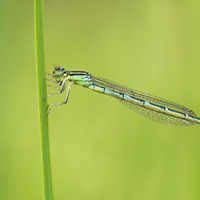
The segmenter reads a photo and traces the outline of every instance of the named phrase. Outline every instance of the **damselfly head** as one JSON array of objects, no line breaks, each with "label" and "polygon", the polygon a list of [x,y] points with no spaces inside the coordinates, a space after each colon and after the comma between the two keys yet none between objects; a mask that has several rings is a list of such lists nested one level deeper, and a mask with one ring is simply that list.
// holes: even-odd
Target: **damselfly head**
[{"label": "damselfly head", "polygon": [[65,69],[62,67],[55,67],[53,71],[54,72],[52,72],[54,77],[59,77],[63,75],[65,73],[66,73]]}]

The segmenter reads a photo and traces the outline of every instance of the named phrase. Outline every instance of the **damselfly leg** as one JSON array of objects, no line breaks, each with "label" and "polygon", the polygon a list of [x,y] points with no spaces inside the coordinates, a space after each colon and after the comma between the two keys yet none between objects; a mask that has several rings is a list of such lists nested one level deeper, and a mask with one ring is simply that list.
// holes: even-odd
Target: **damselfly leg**
[{"label": "damselfly leg", "polygon": [[[48,113],[47,115],[49,115],[50,111],[55,108],[63,105],[67,103],[70,91],[70,88],[73,83],[71,82],[69,82],[67,90],[66,96],[63,102],[61,102],[49,104],[48,105],[47,107]],[[59,89],[53,86],[49,85],[48,86],[58,89],[60,91],[59,93],[55,93],[47,95],[45,98],[51,96],[59,95],[59,94],[63,93],[63,92],[65,89],[65,85],[66,81],[63,81],[63,84],[61,89]]]}]

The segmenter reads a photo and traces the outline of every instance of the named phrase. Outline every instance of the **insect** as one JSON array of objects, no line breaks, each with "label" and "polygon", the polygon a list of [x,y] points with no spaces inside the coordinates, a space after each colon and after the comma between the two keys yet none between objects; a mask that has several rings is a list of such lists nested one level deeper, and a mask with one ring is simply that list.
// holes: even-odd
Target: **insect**
[{"label": "insect", "polygon": [[51,85],[47,85],[60,91],[57,93],[47,95],[45,98],[51,96],[61,94],[65,89],[66,82],[69,81],[66,96],[63,102],[48,104],[48,115],[52,109],[63,105],[67,103],[70,91],[71,85],[79,85],[92,90],[96,92],[108,95],[117,99],[123,104],[134,111],[154,121],[168,125],[175,126],[188,126],[196,124],[200,124],[200,118],[196,117],[195,113],[191,110],[185,107],[178,104],[158,97],[135,90],[134,90],[110,80],[93,76],[89,73],[84,71],[70,71],[66,70],[62,67],[56,67],[51,74],[47,73],[53,80],[49,79],[45,79],[61,87],[61,89]]}]

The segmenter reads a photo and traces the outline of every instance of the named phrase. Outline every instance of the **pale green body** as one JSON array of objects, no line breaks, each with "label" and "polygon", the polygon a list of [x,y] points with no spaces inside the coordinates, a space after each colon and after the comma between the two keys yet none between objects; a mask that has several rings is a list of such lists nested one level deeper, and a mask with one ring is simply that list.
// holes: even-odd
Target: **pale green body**
[{"label": "pale green body", "polygon": [[[64,68],[56,68],[52,76],[58,84],[63,86],[59,94],[64,91],[65,83],[67,81],[71,82],[68,87],[67,94],[64,102],[56,103],[59,105],[50,108],[49,112],[53,108],[64,104],[67,102],[71,85],[74,84],[82,86],[90,89],[96,92],[101,93],[108,95],[117,99],[122,103],[131,109],[155,121],[169,125],[180,126],[187,126],[195,124],[200,124],[200,118],[197,118],[193,111],[185,107],[175,103],[141,92],[128,88],[124,86],[103,78],[94,77],[90,73],[79,71],[64,71]],[[50,80],[50,81],[55,83],[54,81]],[[51,95],[56,95],[55,93]]]}]

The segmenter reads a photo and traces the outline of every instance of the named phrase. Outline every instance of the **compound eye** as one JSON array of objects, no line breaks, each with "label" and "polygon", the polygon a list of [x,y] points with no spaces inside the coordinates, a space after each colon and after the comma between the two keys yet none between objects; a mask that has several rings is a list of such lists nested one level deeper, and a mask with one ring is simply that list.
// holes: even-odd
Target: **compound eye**
[{"label": "compound eye", "polygon": [[54,69],[56,70],[54,71],[58,71],[58,72],[66,70],[62,67],[58,67]]}]

